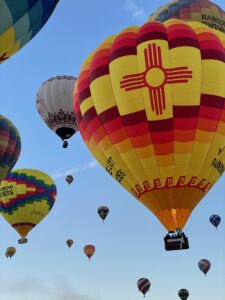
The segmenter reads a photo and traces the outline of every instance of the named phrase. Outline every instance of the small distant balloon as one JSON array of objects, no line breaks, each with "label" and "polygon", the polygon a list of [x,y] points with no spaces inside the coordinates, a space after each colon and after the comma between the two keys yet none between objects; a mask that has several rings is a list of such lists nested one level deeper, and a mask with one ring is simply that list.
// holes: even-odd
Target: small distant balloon
[{"label": "small distant balloon", "polygon": [[95,247],[92,245],[86,245],[84,248],[84,252],[89,259],[90,261],[90,259],[93,255],[95,252]]},{"label": "small distant balloon", "polygon": [[70,248],[73,244],[73,240],[72,239],[68,239],[66,242],[67,246]]},{"label": "small distant balloon", "polygon": [[10,260],[11,258],[16,252],[16,248],[14,247],[9,247],[7,248],[5,253],[6,257],[10,257]]},{"label": "small distant balloon", "polygon": [[109,212],[109,208],[106,206],[100,206],[98,209],[98,213],[101,218],[103,221],[103,223],[106,218]]},{"label": "small distant balloon", "polygon": [[205,259],[201,259],[198,263],[198,266],[201,271],[206,275],[209,270],[211,266],[211,264],[209,260]]},{"label": "small distant balloon", "polygon": [[221,221],[221,217],[218,215],[211,215],[209,219],[210,223],[217,228]]},{"label": "small distant balloon", "polygon": [[187,289],[180,289],[178,293],[178,297],[179,296],[181,300],[187,300],[189,296],[189,293]]},{"label": "small distant balloon", "polygon": [[142,293],[144,296],[145,298],[145,294],[149,291],[151,285],[150,281],[146,278],[141,278],[137,281],[137,285],[140,292],[142,292]]},{"label": "small distant balloon", "polygon": [[73,181],[74,179],[72,175],[67,175],[65,179],[68,184],[70,185]]}]

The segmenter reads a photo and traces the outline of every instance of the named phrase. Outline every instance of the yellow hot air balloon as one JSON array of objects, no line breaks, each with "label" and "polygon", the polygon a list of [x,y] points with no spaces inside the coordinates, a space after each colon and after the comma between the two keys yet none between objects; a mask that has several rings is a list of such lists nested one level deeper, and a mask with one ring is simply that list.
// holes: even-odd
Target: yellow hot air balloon
[{"label": "yellow hot air balloon", "polygon": [[158,21],[163,22],[171,18],[175,19],[180,19],[186,21],[195,21],[200,22],[214,29],[225,33],[225,13],[223,9],[213,2],[209,0],[190,0],[186,1],[182,0],[172,0],[160,8],[150,16],[149,21]]},{"label": "yellow hot air balloon", "polygon": [[51,177],[41,171],[29,169],[19,169],[12,172],[1,182],[0,189],[0,211],[2,215],[9,223],[21,236],[19,243],[23,243],[27,242],[26,236],[49,212],[53,206],[56,198],[56,187],[54,182]]},{"label": "yellow hot air balloon", "polygon": [[180,20],[169,20],[164,23],[156,22],[149,22],[140,27],[129,27],[117,35],[109,37],[87,58],[82,67],[74,92],[74,107],[81,135],[91,152],[112,177],[155,214],[168,231],[178,231],[179,239],[183,242],[181,232],[194,208],[221,176],[224,170],[225,156],[225,111],[224,107],[225,93],[225,35],[218,31],[214,31],[199,22],[186,23]]}]

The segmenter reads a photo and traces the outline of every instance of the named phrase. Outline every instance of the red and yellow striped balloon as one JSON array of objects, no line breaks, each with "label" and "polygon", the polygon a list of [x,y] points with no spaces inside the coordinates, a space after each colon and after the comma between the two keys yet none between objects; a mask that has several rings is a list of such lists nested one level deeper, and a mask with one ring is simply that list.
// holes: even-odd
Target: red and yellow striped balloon
[{"label": "red and yellow striped balloon", "polygon": [[188,23],[178,20],[168,20],[164,24],[157,22],[149,22],[140,27],[129,27],[117,35],[112,36],[107,39],[87,58],[82,67],[74,93],[74,107],[81,135],[89,149],[109,174],[156,215],[162,224],[170,231],[184,227],[193,209],[221,176],[224,170],[225,156],[225,109],[224,105],[225,95],[225,37],[224,33],[214,31],[200,23]]}]

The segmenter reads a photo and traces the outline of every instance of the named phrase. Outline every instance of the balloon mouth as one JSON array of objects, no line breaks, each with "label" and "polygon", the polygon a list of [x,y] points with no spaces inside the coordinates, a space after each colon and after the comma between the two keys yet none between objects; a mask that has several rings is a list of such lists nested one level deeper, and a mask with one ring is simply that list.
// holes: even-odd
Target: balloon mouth
[{"label": "balloon mouth", "polygon": [[56,134],[63,140],[71,138],[74,134],[76,132],[75,129],[67,127],[61,127],[56,130]]},{"label": "balloon mouth", "polygon": [[188,239],[184,233],[179,229],[175,230],[177,231],[169,231],[167,235],[164,237],[165,249],[166,251],[181,250],[189,249],[189,243]]}]

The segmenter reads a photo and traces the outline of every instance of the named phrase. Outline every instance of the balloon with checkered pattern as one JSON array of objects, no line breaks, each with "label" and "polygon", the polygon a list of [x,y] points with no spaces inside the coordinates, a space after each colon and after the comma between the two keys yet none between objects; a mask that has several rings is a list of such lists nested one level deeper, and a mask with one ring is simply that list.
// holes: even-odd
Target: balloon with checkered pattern
[{"label": "balloon with checkered pattern", "polygon": [[186,21],[191,21],[200,22],[204,24],[213,29],[218,30],[225,33],[225,11],[220,7],[212,1],[208,0],[172,0],[158,9],[150,16],[149,21],[157,21],[164,22],[169,19],[180,19]]}]

